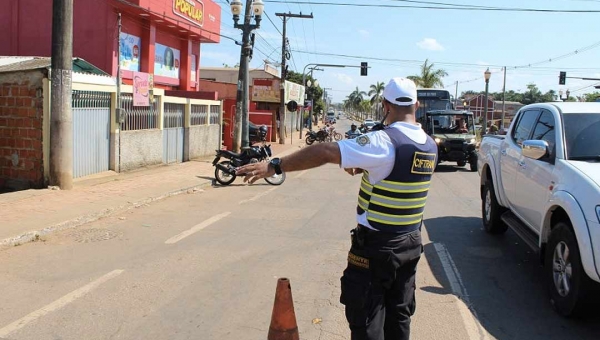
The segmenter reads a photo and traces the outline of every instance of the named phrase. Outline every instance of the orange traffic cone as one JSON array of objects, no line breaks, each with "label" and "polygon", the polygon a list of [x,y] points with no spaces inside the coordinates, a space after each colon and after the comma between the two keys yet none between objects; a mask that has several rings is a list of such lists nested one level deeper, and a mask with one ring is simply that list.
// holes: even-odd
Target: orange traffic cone
[{"label": "orange traffic cone", "polygon": [[272,315],[268,336],[268,340],[299,340],[299,336],[294,309],[290,281],[286,278],[280,278],[277,283],[276,291]]}]

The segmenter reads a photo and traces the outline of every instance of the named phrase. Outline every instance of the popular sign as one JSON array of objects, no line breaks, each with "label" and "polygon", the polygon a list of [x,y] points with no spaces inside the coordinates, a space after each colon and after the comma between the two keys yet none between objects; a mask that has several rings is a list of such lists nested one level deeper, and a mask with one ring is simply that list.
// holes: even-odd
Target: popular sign
[{"label": "popular sign", "polygon": [[173,12],[177,15],[198,26],[202,27],[204,22],[204,5],[201,1],[197,0],[173,0]]}]

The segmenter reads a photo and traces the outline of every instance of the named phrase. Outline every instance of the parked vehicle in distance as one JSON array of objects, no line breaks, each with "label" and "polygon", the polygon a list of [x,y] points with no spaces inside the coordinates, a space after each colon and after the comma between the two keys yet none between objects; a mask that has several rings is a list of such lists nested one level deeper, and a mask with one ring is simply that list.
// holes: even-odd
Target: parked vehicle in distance
[{"label": "parked vehicle in distance", "polygon": [[600,279],[600,171],[600,103],[554,102],[528,105],[520,109],[505,135],[484,136],[479,151],[479,166],[483,224],[486,231],[492,234],[503,234],[509,226],[524,242],[538,253],[544,266],[544,281],[548,288],[551,302],[557,312],[565,317],[583,311],[582,307],[598,298],[598,286]]}]

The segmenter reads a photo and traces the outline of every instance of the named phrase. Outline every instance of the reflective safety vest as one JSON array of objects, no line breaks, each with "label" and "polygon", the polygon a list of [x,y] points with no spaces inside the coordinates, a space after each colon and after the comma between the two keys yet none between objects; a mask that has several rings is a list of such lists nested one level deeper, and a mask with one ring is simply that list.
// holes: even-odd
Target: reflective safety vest
[{"label": "reflective safety vest", "polygon": [[366,212],[369,225],[380,231],[399,233],[406,233],[414,231],[420,228],[431,179],[437,160],[437,145],[432,138],[428,136],[425,144],[416,143],[399,130],[394,128],[388,128],[382,131],[388,134],[395,148],[395,164],[389,176],[373,185],[369,183],[367,171],[363,174],[358,199],[357,213],[361,215]]}]

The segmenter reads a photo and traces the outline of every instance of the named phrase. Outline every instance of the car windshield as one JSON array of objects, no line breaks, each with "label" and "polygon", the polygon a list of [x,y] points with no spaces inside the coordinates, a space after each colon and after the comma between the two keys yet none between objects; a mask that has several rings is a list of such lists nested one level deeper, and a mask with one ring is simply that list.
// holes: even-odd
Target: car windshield
[{"label": "car windshield", "polygon": [[372,121],[367,121],[366,120],[365,125],[372,126],[370,125],[374,125],[376,124]]},{"label": "car windshield", "polygon": [[600,113],[574,113],[572,114],[564,114],[563,117],[567,151],[568,160],[591,160],[600,161]]},{"label": "car windshield", "polygon": [[472,116],[462,115],[428,115],[428,133],[453,134],[464,133],[475,134],[473,120]]}]

